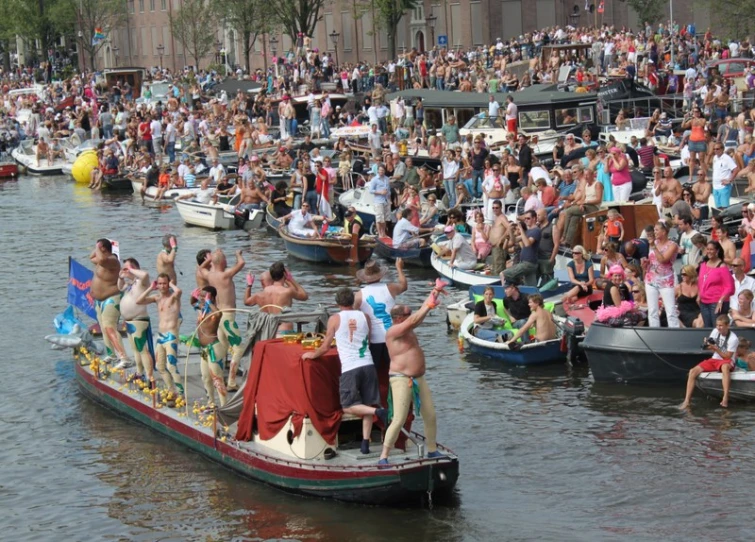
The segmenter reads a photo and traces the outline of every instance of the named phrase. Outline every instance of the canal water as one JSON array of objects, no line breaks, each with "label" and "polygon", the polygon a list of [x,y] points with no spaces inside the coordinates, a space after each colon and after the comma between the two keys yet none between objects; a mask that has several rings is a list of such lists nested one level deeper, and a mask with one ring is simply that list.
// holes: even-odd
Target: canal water
[{"label": "canal water", "polygon": [[[153,273],[162,235],[172,232],[179,237],[179,283],[193,289],[194,256],[199,249],[221,247],[229,254],[243,249],[248,268],[258,274],[276,260],[287,258],[283,243],[267,231],[214,233],[184,226],[175,208],[142,205],[137,196],[103,196],[62,178],[24,178],[0,184],[0,297],[3,307],[0,347],[4,377],[0,381],[0,539],[17,541],[132,540],[136,541],[327,540],[487,541],[492,540],[753,540],[755,531],[749,524],[754,483],[755,415],[749,406],[718,409],[715,402],[696,395],[691,413],[678,413],[683,389],[642,389],[594,384],[586,367],[508,368],[494,361],[458,351],[455,336],[446,333],[444,310],[435,310],[417,332],[428,358],[428,377],[438,412],[439,440],[459,453],[462,471],[453,502],[428,508],[388,509],[346,505],[292,496],[241,478],[151,431],[106,411],[79,395],[67,353],[51,350],[42,337],[52,331],[51,318],[64,308],[68,255],[85,263],[97,237],[118,239],[122,256],[134,256]],[[349,268],[323,267],[288,259],[286,263],[311,294],[304,308],[331,303],[337,287],[355,283]],[[418,305],[427,293],[432,272],[409,269],[410,288],[401,301]],[[239,274],[236,285],[240,293],[244,274]]]}]

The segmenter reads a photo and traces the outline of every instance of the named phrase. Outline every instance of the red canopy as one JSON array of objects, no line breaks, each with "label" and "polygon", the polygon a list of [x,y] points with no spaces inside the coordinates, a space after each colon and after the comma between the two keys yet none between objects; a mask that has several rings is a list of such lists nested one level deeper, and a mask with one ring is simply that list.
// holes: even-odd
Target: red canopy
[{"label": "red canopy", "polygon": [[238,422],[237,439],[247,441],[252,439],[255,404],[257,409],[256,426],[262,439],[269,440],[279,433],[293,414],[294,436],[298,436],[301,432],[304,417],[309,417],[313,425],[327,443],[334,446],[342,414],[339,397],[340,362],[335,347],[316,360],[301,360],[303,351],[300,344],[286,344],[280,339],[259,342],[255,345],[250,374],[245,384],[243,408]]}]

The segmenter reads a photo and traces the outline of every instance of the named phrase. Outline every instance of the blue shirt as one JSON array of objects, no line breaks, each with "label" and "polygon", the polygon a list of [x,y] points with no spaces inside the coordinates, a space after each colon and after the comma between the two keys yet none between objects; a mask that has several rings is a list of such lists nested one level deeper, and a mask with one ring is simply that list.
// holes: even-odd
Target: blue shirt
[{"label": "blue shirt", "polygon": [[568,196],[573,195],[577,187],[577,182],[572,182],[571,184],[567,184],[563,181],[559,186],[559,197],[564,198]]},{"label": "blue shirt", "polygon": [[[380,204],[387,204],[389,200],[390,187],[388,178],[376,175],[369,182],[367,186],[370,193],[374,195],[374,202]],[[385,194],[379,194],[376,192],[381,192],[385,190]]]}]

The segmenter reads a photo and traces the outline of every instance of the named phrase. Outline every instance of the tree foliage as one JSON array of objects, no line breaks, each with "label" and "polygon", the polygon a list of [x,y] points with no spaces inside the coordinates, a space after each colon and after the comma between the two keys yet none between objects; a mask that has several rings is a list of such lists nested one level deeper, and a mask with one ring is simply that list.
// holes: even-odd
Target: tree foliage
[{"label": "tree foliage", "polygon": [[380,24],[384,25],[387,32],[389,47],[389,58],[396,58],[397,54],[396,37],[396,27],[406,11],[413,9],[419,4],[419,0],[374,0],[374,4],[380,19]]},{"label": "tree foliage", "polygon": [[301,33],[306,36],[313,36],[316,25],[322,18],[322,10],[326,0],[272,0],[271,6],[279,23],[283,26],[284,30],[291,38],[295,44],[298,34]]},{"label": "tree foliage", "polygon": [[195,69],[199,69],[200,60],[212,51],[217,37],[212,30],[217,27],[218,22],[216,9],[203,0],[185,0],[179,11],[169,13],[170,25],[173,35],[183,46],[188,56],[191,56],[194,60]]},{"label": "tree foliage", "polygon": [[[107,42],[107,38],[114,29],[125,23],[128,17],[126,1],[121,0],[72,0],[73,7],[79,27],[83,34],[81,46],[89,58],[92,70],[96,69],[95,62],[96,55]],[[97,29],[101,29],[106,36],[105,40],[94,41],[93,37]]]},{"label": "tree foliage", "polygon": [[737,39],[746,39],[751,33],[755,26],[752,15],[755,11],[755,0],[695,0],[696,8],[709,9],[716,29],[715,33],[719,36]]},{"label": "tree foliage", "polygon": [[252,49],[259,35],[270,31],[274,21],[274,12],[270,8],[270,2],[263,0],[216,0],[215,6],[218,17],[237,33],[241,39],[243,53],[246,70],[250,72],[250,57]]},{"label": "tree foliage", "polygon": [[667,0],[627,0],[628,5],[636,12],[640,21],[644,24],[646,21],[653,24],[662,20],[666,14]]},{"label": "tree foliage", "polygon": [[[75,30],[75,13],[73,7],[73,0],[4,0],[0,2],[5,10],[1,13],[5,25],[9,24],[11,31],[29,41],[39,40],[43,54],[54,47],[54,43],[60,36],[73,34]],[[34,57],[35,51],[31,51]]]}]

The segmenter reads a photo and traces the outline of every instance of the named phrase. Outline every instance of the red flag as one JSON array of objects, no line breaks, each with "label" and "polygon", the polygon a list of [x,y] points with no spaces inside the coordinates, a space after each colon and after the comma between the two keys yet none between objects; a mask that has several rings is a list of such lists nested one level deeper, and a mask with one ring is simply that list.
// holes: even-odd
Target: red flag
[{"label": "red flag", "polygon": [[752,254],[752,248],[751,246],[753,239],[751,234],[748,234],[744,241],[741,251],[741,257],[744,262],[744,269],[745,273],[749,272],[752,267],[752,260],[751,262]]},{"label": "red flag", "polygon": [[604,1],[602,0],[601,1],[598,7],[598,13],[604,13]]}]

